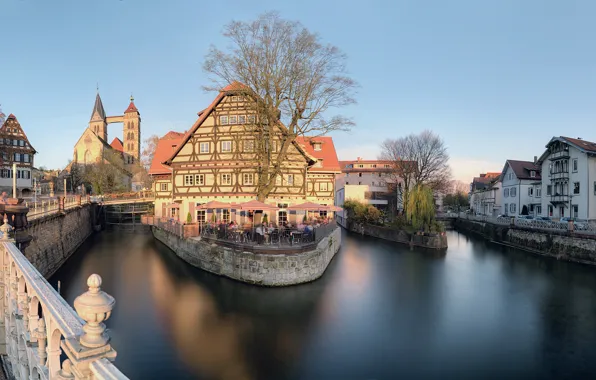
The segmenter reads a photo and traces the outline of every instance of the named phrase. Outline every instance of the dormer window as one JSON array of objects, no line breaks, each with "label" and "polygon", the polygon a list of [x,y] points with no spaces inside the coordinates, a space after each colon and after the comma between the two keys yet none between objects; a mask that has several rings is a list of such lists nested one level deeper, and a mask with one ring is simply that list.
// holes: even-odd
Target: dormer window
[{"label": "dormer window", "polygon": [[535,178],[536,174],[537,173],[533,170],[531,171],[530,172],[530,176],[531,178]]},{"label": "dormer window", "polygon": [[314,167],[320,168],[321,166],[322,168],[322,160],[318,160],[314,165]]},{"label": "dormer window", "polygon": [[317,142],[313,143],[314,152],[315,151],[321,151],[321,144],[320,142]]}]

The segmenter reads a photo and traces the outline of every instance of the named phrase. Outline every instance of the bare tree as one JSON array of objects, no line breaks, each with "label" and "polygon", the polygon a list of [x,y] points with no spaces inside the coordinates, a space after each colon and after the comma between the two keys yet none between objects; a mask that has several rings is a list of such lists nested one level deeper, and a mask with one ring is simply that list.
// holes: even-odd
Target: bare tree
[{"label": "bare tree", "polygon": [[141,154],[141,161],[142,165],[148,170],[151,165],[157,146],[159,140],[159,136],[155,135],[151,135],[150,137],[146,138],[143,142],[144,145]]},{"label": "bare tree", "polygon": [[413,134],[401,138],[385,140],[381,145],[381,159],[390,161],[392,167],[390,178],[397,183],[402,183],[403,204],[405,210],[407,207],[409,194],[415,184],[427,185],[432,191],[444,191],[448,188],[451,181],[451,171],[448,164],[449,155],[442,139],[431,131],[426,130],[417,135]]},{"label": "bare tree", "polygon": [[79,170],[81,170],[83,181],[91,185],[96,194],[104,194],[121,192],[127,190],[125,183],[125,177],[131,175],[125,168],[124,162],[120,153],[112,151],[105,151],[102,159],[95,163],[83,165]]},{"label": "bare tree", "polygon": [[[233,21],[225,27],[224,34],[232,44],[225,52],[212,45],[204,63],[204,70],[211,75],[212,86],[205,89],[218,91],[226,85],[236,82],[243,83],[237,90],[242,90],[250,99],[256,115],[255,124],[249,127],[256,137],[255,152],[258,176],[257,191],[259,200],[264,200],[275,186],[276,178],[280,173],[290,146],[298,135],[322,135],[332,131],[347,130],[354,125],[351,120],[341,115],[330,116],[325,113],[330,109],[355,103],[353,96],[357,86],[354,80],[348,76],[345,67],[346,56],[335,46],[322,44],[318,35],[310,32],[299,23],[281,19],[277,13],[265,13],[252,22]],[[273,137],[280,139],[277,155],[271,154]]]}]

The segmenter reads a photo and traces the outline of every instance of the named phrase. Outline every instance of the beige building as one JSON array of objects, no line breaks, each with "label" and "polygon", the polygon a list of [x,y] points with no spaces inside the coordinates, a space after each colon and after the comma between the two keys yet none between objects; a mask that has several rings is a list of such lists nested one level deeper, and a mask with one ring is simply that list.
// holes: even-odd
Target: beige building
[{"label": "beige building", "polygon": [[[16,117],[11,113],[0,127],[0,192],[5,191],[12,197],[13,178],[16,178],[17,196],[28,196],[32,194],[33,184],[34,155],[37,153],[29,141],[24,131]],[[13,164],[16,164],[16,171],[13,170]]]},{"label": "beige building", "polygon": [[[122,116],[107,116],[102,103],[99,93],[97,93],[94,106],[88,126],[74,146],[73,158],[72,164],[86,165],[96,163],[105,158],[106,154],[113,153],[120,155],[125,165],[126,173],[123,173],[122,180],[127,188],[131,188],[132,178],[132,174],[135,170],[134,166],[140,164],[141,136],[141,119],[140,114],[134,103],[134,98],[131,96],[129,105]],[[122,123],[123,127],[123,139],[116,137],[108,145],[108,125],[115,123]],[[70,165],[65,170],[70,171]]]},{"label": "beige building", "polygon": [[[172,217],[185,221],[189,214],[193,222],[206,220],[209,216],[198,206],[213,200],[230,204],[230,208],[217,211],[217,219],[227,221],[236,213],[233,204],[255,200],[257,196],[258,172],[259,162],[256,157],[256,140],[254,130],[257,124],[267,124],[256,119],[252,100],[242,85],[236,83],[222,89],[210,106],[199,113],[199,118],[187,133],[181,134],[170,132],[160,140],[149,173],[154,177],[154,190],[156,195],[155,212],[157,216]],[[291,142],[286,158],[280,165],[281,174],[277,177],[274,187],[264,202],[280,209],[268,214],[271,221],[292,219],[295,213],[286,209],[290,206],[310,201],[326,205],[333,205],[335,176],[340,173],[336,152],[331,137],[301,137]],[[271,162],[276,161],[281,145],[281,137],[285,127],[279,124],[271,126]]]}]

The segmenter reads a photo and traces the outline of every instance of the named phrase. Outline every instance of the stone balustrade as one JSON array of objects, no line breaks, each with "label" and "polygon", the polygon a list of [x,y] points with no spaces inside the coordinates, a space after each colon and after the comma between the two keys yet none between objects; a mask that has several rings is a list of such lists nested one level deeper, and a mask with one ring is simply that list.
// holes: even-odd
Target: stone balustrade
[{"label": "stone balustrade", "polygon": [[[116,358],[116,352],[111,346],[103,322],[109,318],[115,302],[113,298],[101,290],[101,277],[95,273],[86,280],[89,290],[75,299],[76,311],[65,301],[18,249],[10,235],[11,227],[6,221],[0,228],[0,253],[3,296],[0,300],[0,353],[5,355],[5,366],[9,372],[9,377],[20,379],[127,379],[111,362]],[[60,361],[63,351],[67,359]]]}]

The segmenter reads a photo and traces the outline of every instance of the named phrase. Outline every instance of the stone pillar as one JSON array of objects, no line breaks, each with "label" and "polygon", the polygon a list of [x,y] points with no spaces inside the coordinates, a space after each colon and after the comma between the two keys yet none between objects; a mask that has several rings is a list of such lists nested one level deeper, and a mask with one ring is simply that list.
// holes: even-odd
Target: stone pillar
[{"label": "stone pillar", "polygon": [[49,183],[50,194],[50,198],[51,197],[53,198],[55,196],[54,191],[54,179],[51,179]]},{"label": "stone pillar", "polygon": [[38,347],[38,354],[40,362],[40,365],[44,366],[46,362],[47,354],[46,349],[46,345],[47,335],[45,327],[45,322],[43,318],[38,319],[38,326],[35,330],[32,335],[37,341]]},{"label": "stone pillar", "polygon": [[27,218],[27,214],[30,209],[23,204],[23,199],[16,199],[12,198],[8,200],[8,204],[4,205],[4,221],[11,225],[14,235],[15,243],[20,250],[24,252],[32,238],[27,232],[28,223]]},{"label": "stone pillar", "polygon": [[82,198],[81,195],[77,195],[76,198],[76,199],[78,206],[81,206],[82,202]]},{"label": "stone pillar", "polygon": [[65,208],[64,207],[65,197],[58,197],[58,207],[60,212],[64,212]]},{"label": "stone pillar", "polygon": [[100,358],[106,358],[112,361],[116,358],[116,352],[109,343],[110,338],[105,331],[106,328],[103,322],[109,318],[115,303],[114,298],[101,290],[100,288],[102,281],[101,277],[97,274],[93,274],[88,278],[87,283],[89,290],[75,299],[74,304],[75,309],[79,315],[86,323],[83,327],[83,334],[77,338],[70,338],[65,340],[64,348],[67,355],[72,362],[72,367],[68,370],[77,378],[87,378],[90,374],[89,363]]}]

